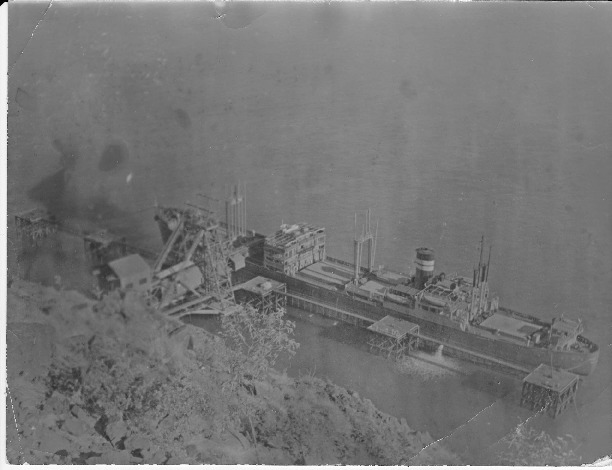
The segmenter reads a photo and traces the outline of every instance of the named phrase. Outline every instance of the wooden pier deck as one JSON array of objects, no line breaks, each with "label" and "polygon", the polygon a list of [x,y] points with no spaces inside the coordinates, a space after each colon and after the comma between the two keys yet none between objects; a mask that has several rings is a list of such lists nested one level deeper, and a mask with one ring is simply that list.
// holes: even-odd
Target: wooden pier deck
[{"label": "wooden pier deck", "polygon": [[[472,351],[423,334],[419,332],[412,335],[415,338],[419,340],[421,344],[438,345],[442,346],[445,355],[462,359],[516,376],[523,377],[531,372],[529,368]],[[317,313],[350,324],[363,328],[367,328],[383,318],[373,313],[368,317],[340,309],[336,307],[307,296],[286,292],[287,304],[293,307],[301,309],[305,311]]]},{"label": "wooden pier deck", "polygon": [[357,326],[366,328],[376,322],[377,319],[370,318],[343,310],[318,301],[308,297],[294,294],[287,292],[277,291],[287,296],[289,305],[303,310],[316,313],[348,323]]}]

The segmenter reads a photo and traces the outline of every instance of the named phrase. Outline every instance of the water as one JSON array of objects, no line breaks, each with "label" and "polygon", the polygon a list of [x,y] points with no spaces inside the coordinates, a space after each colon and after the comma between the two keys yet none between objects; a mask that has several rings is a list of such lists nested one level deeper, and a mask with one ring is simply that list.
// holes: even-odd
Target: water
[{"label": "water", "polygon": [[[9,14],[9,93],[8,212],[42,204],[77,224],[105,226],[149,246],[160,247],[151,208],[155,202],[174,204],[196,199],[200,190],[221,199],[230,184],[246,179],[248,226],[268,234],[282,222],[306,221],[327,227],[329,254],[349,260],[352,255],[353,213],[371,208],[379,223],[376,263],[405,272],[411,265],[417,246],[434,248],[439,271],[468,273],[475,261],[482,232],[493,246],[490,282],[505,306],[549,318],[562,315],[583,318],[587,335],[603,347],[598,370],[581,386],[578,414],[570,412],[557,421],[536,418],[529,422],[553,433],[575,433],[587,462],[611,450],[610,306],[612,302],[612,226],[610,215],[612,164],[611,120],[612,51],[611,9],[604,5],[464,5],[232,5],[220,21],[213,5],[52,5],[30,41],[29,37],[46,5],[12,5]],[[497,436],[524,418],[512,397],[446,368],[438,379],[404,373],[323,331],[343,329],[302,323],[298,329],[303,348],[291,366],[296,373],[314,368],[338,382],[360,389],[380,407],[407,417],[412,427],[427,429],[435,436],[448,435],[480,411],[485,410],[456,434],[455,446],[487,447],[487,435]],[[69,272],[72,247],[54,248],[54,255],[31,260],[28,270],[35,275],[61,265]]]}]

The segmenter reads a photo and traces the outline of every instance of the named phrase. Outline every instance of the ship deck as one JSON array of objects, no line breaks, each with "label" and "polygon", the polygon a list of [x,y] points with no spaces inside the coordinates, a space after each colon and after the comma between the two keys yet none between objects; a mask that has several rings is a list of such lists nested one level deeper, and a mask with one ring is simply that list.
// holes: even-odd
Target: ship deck
[{"label": "ship deck", "polygon": [[327,260],[325,261],[317,262],[301,270],[299,273],[305,276],[314,278],[314,279],[327,284],[334,285],[344,285],[351,280],[353,276],[353,272],[350,267],[331,262]]},{"label": "ship deck", "polygon": [[505,315],[500,313],[496,313],[482,322],[479,326],[492,330],[498,331],[501,333],[514,339],[525,341],[528,335],[540,329],[539,327],[525,321]]}]

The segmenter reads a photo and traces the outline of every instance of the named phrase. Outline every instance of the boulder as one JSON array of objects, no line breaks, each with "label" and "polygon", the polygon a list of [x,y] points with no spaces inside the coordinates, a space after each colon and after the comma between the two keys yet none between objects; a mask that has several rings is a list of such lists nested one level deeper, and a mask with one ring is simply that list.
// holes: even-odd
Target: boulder
[{"label": "boulder", "polygon": [[141,436],[132,435],[126,439],[125,443],[126,450],[132,451],[136,450],[140,450],[144,456],[147,451],[151,450],[152,445],[150,440],[145,438]]},{"label": "boulder", "polygon": [[127,436],[128,432],[128,428],[126,424],[123,420],[119,420],[109,423],[106,427],[106,433],[110,440],[115,445],[122,439]]},{"label": "boulder", "polygon": [[125,450],[121,451],[108,451],[99,456],[94,456],[86,460],[88,465],[95,464],[118,465],[128,465],[132,463],[137,463],[140,459],[133,458],[128,451]]},{"label": "boulder", "polygon": [[92,427],[96,424],[97,419],[86,412],[84,409],[77,405],[72,406],[70,411],[73,416],[86,423]]},{"label": "boulder", "polygon": [[44,410],[57,415],[61,415],[69,412],[69,402],[67,398],[63,395],[57,392],[53,392],[52,396],[46,400],[44,406]]},{"label": "boulder", "polygon": [[40,420],[40,425],[44,427],[45,428],[57,428],[57,422],[58,418],[56,414],[51,413],[51,414],[44,415]]},{"label": "boulder", "polygon": [[69,451],[72,445],[71,441],[56,430],[43,429],[39,429],[34,438],[39,442],[38,450],[52,454],[54,454],[59,451],[64,450]]},{"label": "boulder", "polygon": [[92,427],[87,423],[77,418],[70,416],[65,421],[62,426],[63,430],[75,436],[81,436],[92,431]]}]

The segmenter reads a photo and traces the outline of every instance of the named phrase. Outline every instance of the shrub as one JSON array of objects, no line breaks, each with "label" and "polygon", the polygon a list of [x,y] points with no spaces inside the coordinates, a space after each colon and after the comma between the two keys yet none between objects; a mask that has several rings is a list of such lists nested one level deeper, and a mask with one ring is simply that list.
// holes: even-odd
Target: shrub
[{"label": "shrub", "polygon": [[279,357],[284,354],[294,355],[299,345],[292,337],[295,326],[294,322],[284,319],[284,310],[279,310],[268,313],[261,312],[248,305],[243,308],[222,315],[222,336],[230,351],[228,359],[229,371],[236,386],[243,385],[253,380],[260,380],[264,378],[270,368],[274,366]]}]

